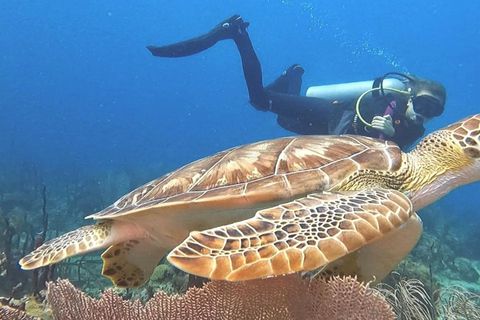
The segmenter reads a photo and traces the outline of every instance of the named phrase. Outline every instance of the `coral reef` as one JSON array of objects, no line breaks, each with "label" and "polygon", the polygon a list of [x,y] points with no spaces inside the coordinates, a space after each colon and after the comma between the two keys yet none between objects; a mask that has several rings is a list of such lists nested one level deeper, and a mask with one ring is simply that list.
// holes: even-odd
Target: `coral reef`
[{"label": "coral reef", "polygon": [[407,279],[394,272],[392,276],[395,280],[395,284],[392,286],[384,283],[380,283],[377,288],[393,308],[398,319],[435,319],[436,310],[432,298],[428,293],[423,283],[416,279]]},{"label": "coral reef", "polygon": [[47,304],[46,295],[46,290],[43,290],[36,295],[27,295],[20,299],[12,299],[0,298],[0,319],[4,320],[17,319],[23,319],[27,320],[34,319],[39,319],[48,320],[53,319],[50,308]]},{"label": "coral reef", "polygon": [[328,281],[319,279],[311,280],[302,280],[297,274],[267,279],[234,283],[221,281],[208,283],[202,288],[190,288],[184,296],[169,296],[163,292],[158,292],[143,307],[139,300],[133,301],[124,300],[111,289],[105,291],[100,299],[89,298],[66,280],[60,280],[56,283],[49,283],[47,296],[55,319],[69,320],[78,319],[115,320],[142,319],[197,320],[206,319],[210,320],[221,319],[273,319],[277,320],[288,319],[333,319],[395,319],[394,314],[390,306],[378,292],[352,278],[335,278]]},{"label": "coral reef", "polygon": [[453,260],[453,270],[457,272],[455,275],[461,275],[461,277],[456,277],[460,280],[461,280],[474,283],[478,281],[479,277],[479,273],[477,272],[473,266],[471,261],[465,258],[461,257],[458,257]]},{"label": "coral reef", "polygon": [[0,319],[9,320],[35,320],[40,319],[29,315],[25,312],[9,307],[4,306],[0,308]]},{"label": "coral reef", "polygon": [[219,319],[300,319],[304,320],[323,319],[333,320],[348,319],[363,319],[367,320],[378,319],[432,320],[437,319],[480,319],[480,296],[457,286],[436,291],[433,295],[429,295],[423,284],[417,280],[407,279],[395,273],[395,285],[381,284],[375,288],[371,288],[350,277],[342,278],[336,277],[329,280],[317,279],[303,279],[297,275],[291,275],[251,281],[237,282],[216,281],[207,283],[201,288],[192,287],[183,295],[170,295],[160,291],[144,304],[137,300],[126,300],[112,289],[107,289],[98,299],[90,297],[75,287],[67,280],[60,280],[56,283],[49,283],[47,296],[49,304],[36,302],[33,296],[22,303],[28,313],[6,307],[0,308],[0,319],[56,319],[67,320],[71,319],[86,320],[120,319],[124,320],[161,319],[175,320],[202,319],[214,320]]}]

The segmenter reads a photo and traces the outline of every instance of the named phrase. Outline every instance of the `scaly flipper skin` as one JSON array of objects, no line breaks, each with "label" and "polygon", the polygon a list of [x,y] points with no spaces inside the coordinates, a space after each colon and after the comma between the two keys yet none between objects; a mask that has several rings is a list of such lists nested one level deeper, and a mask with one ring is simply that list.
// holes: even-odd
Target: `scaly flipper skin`
[{"label": "scaly flipper skin", "polygon": [[56,263],[62,260],[76,255],[88,253],[108,246],[107,240],[111,233],[112,221],[105,221],[100,223],[83,227],[67,233],[59,237],[46,242],[29,254],[20,260],[19,263],[22,269],[28,270]]},{"label": "scaly flipper skin", "polygon": [[241,281],[316,269],[350,253],[394,231],[404,225],[413,214],[411,202],[403,193],[392,190],[369,190],[363,191],[328,192],[312,194],[304,198],[257,212],[254,218],[233,224],[199,232],[192,232],[188,238],[168,255],[169,261],[179,268],[189,273],[217,280]]},{"label": "scaly flipper skin", "polygon": [[147,238],[145,239],[135,239],[116,244],[111,246],[102,254],[103,264],[102,274],[113,282],[116,287],[123,288],[135,288],[145,283],[151,276],[158,262],[165,254],[167,250],[159,247]]}]

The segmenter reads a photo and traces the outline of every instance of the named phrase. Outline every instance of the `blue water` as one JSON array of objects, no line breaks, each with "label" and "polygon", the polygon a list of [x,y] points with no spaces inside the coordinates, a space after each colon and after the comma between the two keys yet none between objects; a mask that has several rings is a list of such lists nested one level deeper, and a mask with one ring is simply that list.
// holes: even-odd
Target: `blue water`
[{"label": "blue water", "polygon": [[[445,114],[426,125],[429,132],[471,114],[480,112],[478,96],[480,85],[480,28],[478,20],[480,1],[372,1],[363,3],[356,1],[205,1],[43,1],[1,1],[0,13],[0,156],[15,163],[33,163],[44,172],[44,179],[61,178],[71,170],[100,171],[129,165],[139,167],[161,162],[171,169],[235,145],[292,134],[277,126],[274,115],[256,111],[249,104],[238,53],[232,41],[224,41],[209,50],[188,58],[176,59],[155,58],[145,49],[145,45],[162,45],[186,39],[207,31],[222,20],[237,12],[251,23],[249,32],[262,64],[265,84],[270,82],[292,63],[301,63],[306,69],[303,88],[313,85],[370,79],[390,71],[409,72],[444,83],[449,93]],[[462,213],[478,214],[472,199],[480,196],[477,184],[453,193],[445,201],[457,211],[455,204],[460,199]]]}]

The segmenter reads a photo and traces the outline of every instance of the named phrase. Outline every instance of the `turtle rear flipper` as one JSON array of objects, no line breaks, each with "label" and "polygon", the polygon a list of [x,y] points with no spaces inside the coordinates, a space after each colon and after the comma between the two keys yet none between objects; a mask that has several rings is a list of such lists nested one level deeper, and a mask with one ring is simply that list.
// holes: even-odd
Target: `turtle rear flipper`
[{"label": "turtle rear flipper", "polygon": [[113,222],[109,220],[92,225],[86,226],[67,233],[61,236],[46,242],[29,254],[20,260],[19,263],[22,269],[27,270],[34,269],[56,263],[62,260],[76,255],[83,254],[101,249],[107,247],[111,244],[111,234]]},{"label": "turtle rear flipper", "polygon": [[103,264],[102,274],[110,279],[117,287],[124,288],[134,288],[139,286],[146,282],[152,274],[159,260],[165,255],[167,250],[157,246],[151,241],[147,239],[135,239],[116,244],[110,247],[102,254]]},{"label": "turtle rear flipper", "polygon": [[[189,273],[213,279],[221,279],[239,281],[297,272],[314,270],[360,249],[376,240],[380,241],[394,231],[404,227],[413,214],[411,203],[407,197],[400,192],[391,190],[369,190],[311,194],[307,197],[267,209],[258,211],[254,218],[201,232],[192,232],[188,238],[168,255],[169,261],[179,268]],[[387,246],[378,246],[383,250],[398,250]],[[375,273],[383,270],[382,266]]]}]

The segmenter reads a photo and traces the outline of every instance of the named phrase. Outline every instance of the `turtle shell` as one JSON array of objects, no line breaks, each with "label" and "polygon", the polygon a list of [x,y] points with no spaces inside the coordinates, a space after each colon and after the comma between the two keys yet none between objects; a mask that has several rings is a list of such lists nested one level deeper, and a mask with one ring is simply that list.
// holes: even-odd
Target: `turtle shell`
[{"label": "turtle shell", "polygon": [[303,136],[264,141],[233,148],[196,161],[146,184],[125,195],[112,205],[99,212],[88,217],[96,219],[113,219],[132,214],[147,213],[154,208],[157,214],[165,210],[182,212],[199,209],[210,210],[220,210],[249,207],[260,208],[283,201],[300,197],[316,191],[337,190],[357,171],[367,169],[393,172],[401,166],[402,152],[394,143],[358,136],[344,136]]}]

